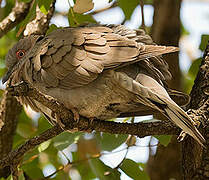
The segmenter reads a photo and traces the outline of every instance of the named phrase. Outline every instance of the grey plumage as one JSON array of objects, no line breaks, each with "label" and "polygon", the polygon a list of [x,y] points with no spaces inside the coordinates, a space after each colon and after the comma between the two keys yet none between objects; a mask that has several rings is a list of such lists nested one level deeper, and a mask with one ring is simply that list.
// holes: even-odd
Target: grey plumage
[{"label": "grey plumage", "polygon": [[[52,97],[64,104],[67,108],[71,109],[75,108],[80,115],[90,118],[106,119],[118,117],[122,113],[133,111],[141,112],[151,114],[154,109],[159,111],[199,142],[201,145],[205,140],[193,124],[192,120],[170,97],[168,92],[172,92],[176,96],[184,96],[183,93],[170,91],[164,86],[166,80],[171,78],[171,74],[168,70],[168,65],[162,60],[161,55],[167,53],[175,52],[179,49],[175,47],[158,46],[154,44],[149,36],[145,34],[143,30],[130,30],[121,25],[117,26],[109,26],[94,25],[96,26],[59,29],[44,37],[38,36],[33,36],[27,37],[19,41],[9,52],[6,58],[6,64],[8,68],[8,72],[3,79],[4,83],[8,78],[12,77],[12,84],[22,81],[26,81],[42,93]],[[50,117],[51,113],[49,109],[30,97],[20,97],[20,101],[25,104],[29,104],[34,110],[42,112]],[[21,57],[18,54],[21,50],[25,56]]]}]

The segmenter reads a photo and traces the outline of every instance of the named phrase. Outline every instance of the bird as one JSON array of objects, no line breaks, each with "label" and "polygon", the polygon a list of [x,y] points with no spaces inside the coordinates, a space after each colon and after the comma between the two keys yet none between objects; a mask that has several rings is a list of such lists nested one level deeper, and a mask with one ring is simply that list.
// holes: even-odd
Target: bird
[{"label": "bird", "polygon": [[[169,46],[161,46],[154,43],[151,37],[141,29],[132,30],[122,25],[90,25],[57,29],[47,35],[33,35],[25,37],[15,44],[9,51],[6,57],[5,63],[8,70],[2,80],[3,84],[10,79],[11,85],[14,85],[20,82],[26,82],[41,93],[56,100],[61,103],[67,108],[80,115],[90,119],[96,119],[105,120],[115,118],[125,113],[138,111],[140,115],[149,114],[154,111],[160,112],[185,132],[194,138],[201,146],[205,142],[204,138],[195,126],[194,122],[187,114],[172,98],[172,96],[185,97],[183,93],[169,89],[165,83],[172,77],[167,63],[162,58],[163,54],[179,51],[177,47]],[[49,118],[53,122],[57,122],[50,109],[34,99],[25,96],[21,96],[17,98],[23,104],[29,105],[35,111],[41,112]]]}]

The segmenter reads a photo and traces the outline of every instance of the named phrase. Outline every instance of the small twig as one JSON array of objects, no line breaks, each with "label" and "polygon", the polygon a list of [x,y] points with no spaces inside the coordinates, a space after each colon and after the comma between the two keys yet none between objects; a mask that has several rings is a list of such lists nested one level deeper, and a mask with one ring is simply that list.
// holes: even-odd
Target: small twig
[{"label": "small twig", "polygon": [[18,172],[17,165],[15,164],[16,165],[12,164],[11,168],[12,176],[13,180],[18,180]]},{"label": "small twig", "polygon": [[34,148],[38,145],[45,141],[46,141],[59,134],[64,131],[57,125],[52,128],[47,130],[38,136],[36,136],[27,141],[27,142],[18,148],[10,152],[7,156],[0,160],[0,166],[1,168],[6,166],[10,166],[10,165],[19,163],[21,160],[24,154],[30,150]]},{"label": "small twig", "polygon": [[94,15],[105,11],[116,7],[118,6],[118,2],[116,1],[114,2],[110,5],[108,7],[102,8],[98,10],[96,10],[88,14]]},{"label": "small twig", "polygon": [[143,0],[139,0],[141,9],[141,14],[142,22],[141,27],[144,31],[145,29],[145,33],[146,31],[145,26],[146,28],[145,24],[144,13],[144,1]]},{"label": "small twig", "polygon": [[[110,155],[113,154],[121,152],[125,150],[126,150],[127,153],[127,151],[128,148],[127,147],[116,151],[106,153],[104,152],[101,153],[96,156],[91,156],[84,159],[79,160],[71,162],[69,160],[67,164],[60,167],[56,171],[51,174],[47,176],[42,179],[38,179],[41,180],[48,179],[52,177],[52,176],[66,168],[68,166],[73,166],[84,162],[88,162],[88,161],[93,159],[100,158],[102,156]],[[144,146],[134,146],[137,147],[153,147],[158,145],[157,143],[156,145]],[[119,166],[118,166],[113,169],[115,169],[119,168]],[[126,157],[127,154],[124,156]],[[121,165],[121,164],[122,163],[118,164]]]},{"label": "small twig", "polygon": [[[1,158],[5,157],[8,153],[8,152],[12,150],[13,139],[15,132],[19,115],[21,111],[21,105],[17,101],[15,97],[13,97],[9,92],[8,94],[7,87],[2,97],[0,107],[0,156]],[[8,175],[9,177],[10,171],[9,167],[6,167],[2,169],[0,167],[0,177],[5,177],[5,179]]]}]

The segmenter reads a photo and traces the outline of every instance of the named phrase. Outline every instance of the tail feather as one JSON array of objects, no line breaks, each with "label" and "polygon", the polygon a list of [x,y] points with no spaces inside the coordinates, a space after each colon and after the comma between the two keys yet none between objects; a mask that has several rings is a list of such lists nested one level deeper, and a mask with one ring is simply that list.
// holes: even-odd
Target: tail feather
[{"label": "tail feather", "polygon": [[168,104],[168,108],[166,108],[164,109],[167,114],[172,121],[177,125],[186,133],[193,137],[196,141],[197,140],[200,145],[204,146],[205,139],[204,138],[195,126],[193,125],[192,120],[180,107],[172,105],[171,108]]},{"label": "tail feather", "polygon": [[144,105],[149,106],[158,110],[163,113],[186,133],[187,133],[191,136],[196,140],[197,140],[202,146],[205,141],[204,137],[201,134],[194,125],[194,123],[192,119],[187,115],[185,111],[176,104],[170,97],[164,87],[160,85],[157,81],[150,77],[144,74],[138,74],[136,81],[129,77],[125,74],[124,73],[116,72],[115,77],[123,88],[139,96],[144,100],[140,102],[144,104]]},{"label": "tail feather", "polygon": [[144,48],[141,50],[140,49],[140,53],[137,59],[139,60],[143,59],[148,58],[159,56],[165,54],[167,54],[173,52],[179,51],[179,48],[177,47],[171,46],[167,46],[151,45],[145,45],[140,48]]}]

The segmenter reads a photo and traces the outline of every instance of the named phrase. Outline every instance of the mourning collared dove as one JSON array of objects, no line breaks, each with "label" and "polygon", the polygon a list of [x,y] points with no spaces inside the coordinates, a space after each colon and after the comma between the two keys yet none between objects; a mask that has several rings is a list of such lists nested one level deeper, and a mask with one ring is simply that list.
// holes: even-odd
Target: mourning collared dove
[{"label": "mourning collared dove", "polygon": [[[58,29],[45,36],[30,36],[20,40],[8,53],[6,59],[6,64],[8,71],[2,81],[5,82],[11,77],[11,85],[24,81],[28,83],[43,94],[51,97],[63,104],[69,109],[75,109],[79,115],[89,118],[95,118],[103,120],[117,117],[123,113],[137,111],[144,115],[156,110],[162,113],[184,131],[190,135],[201,144],[205,141],[203,137],[194,125],[193,120],[171,99],[165,86],[165,80],[170,79],[171,75],[166,62],[162,60],[161,55],[164,54],[178,51],[178,48],[174,47],[159,46],[153,43],[152,39],[141,30],[131,30],[121,25],[116,26],[112,25],[109,26],[96,25],[83,27]],[[28,97],[18,97],[23,104],[29,104],[34,110],[42,112],[54,121],[51,110],[35,100]],[[173,91],[169,91],[178,96],[183,94]]]}]

